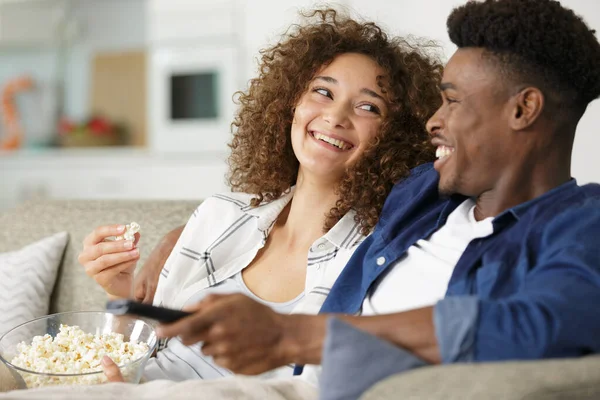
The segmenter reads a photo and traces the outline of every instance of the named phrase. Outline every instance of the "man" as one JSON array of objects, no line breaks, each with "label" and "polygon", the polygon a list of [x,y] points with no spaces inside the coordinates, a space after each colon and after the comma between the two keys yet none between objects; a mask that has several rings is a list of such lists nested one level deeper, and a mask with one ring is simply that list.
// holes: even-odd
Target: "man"
[{"label": "man", "polygon": [[319,316],[279,315],[240,296],[213,297],[197,306],[196,315],[160,330],[164,336],[180,335],[186,344],[204,340],[203,352],[214,356],[224,366],[241,373],[254,374],[291,362],[298,364],[320,364],[329,313],[359,314],[364,316],[339,316],[341,320],[387,341],[429,363],[570,357],[600,352],[600,254],[597,241],[600,236],[600,185],[578,186],[570,175],[571,154],[576,127],[588,104],[600,95],[600,45],[594,34],[579,17],[553,0],[489,0],[469,3],[453,11],[448,20],[449,36],[459,48],[447,65],[441,87],[443,104],[427,125],[439,154],[433,170],[429,165],[416,169],[411,177],[397,185],[387,201],[376,231],[360,246],[331,291]]},{"label": "man", "polygon": [[[397,357],[414,357],[405,363],[406,369],[424,364],[579,356],[600,352],[600,258],[596,238],[600,236],[600,185],[578,186],[570,174],[570,158],[576,127],[588,104],[600,95],[600,44],[582,20],[553,0],[490,0],[459,6],[447,19],[450,38],[459,48],[447,65],[441,87],[443,104],[427,125],[439,155],[435,164],[418,167],[408,179],[397,184],[387,201],[375,232],[360,246],[333,287],[319,316],[281,315],[241,295],[212,296],[196,306],[194,315],[159,329],[161,336],[180,336],[185,345],[204,340],[203,350],[221,365],[243,374],[257,374],[288,363],[321,365],[324,342],[336,342],[337,318],[402,350]],[[171,390],[196,390],[198,394],[216,382],[172,384]],[[294,396],[311,395],[296,379]],[[358,388],[348,379],[353,391],[337,397],[357,396]],[[313,366],[305,368],[302,376],[318,375]],[[337,364],[338,370],[350,370],[350,364]],[[272,399],[284,392],[274,386]],[[85,389],[88,395],[102,389]],[[110,375],[119,371],[108,365]],[[226,386],[244,380],[228,380]],[[166,383],[152,382],[156,388]]]}]

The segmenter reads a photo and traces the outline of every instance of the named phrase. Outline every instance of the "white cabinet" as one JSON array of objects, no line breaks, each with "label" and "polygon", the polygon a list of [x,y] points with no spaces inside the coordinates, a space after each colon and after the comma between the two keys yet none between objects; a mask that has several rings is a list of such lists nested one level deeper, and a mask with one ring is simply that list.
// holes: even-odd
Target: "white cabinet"
[{"label": "white cabinet", "polygon": [[223,40],[224,37],[233,39],[236,33],[240,33],[240,27],[237,21],[237,16],[236,12],[242,0],[221,0],[217,1],[195,0],[147,0],[148,37],[151,44],[157,44],[176,41],[211,40]]},{"label": "white cabinet", "polygon": [[30,1],[0,0],[0,46],[48,46],[56,44],[58,39],[59,24],[64,13],[66,3],[62,0],[46,0]]},{"label": "white cabinet", "polygon": [[143,150],[118,149],[104,150],[82,150],[67,150],[45,151],[40,153],[30,152],[6,153],[0,154],[0,210],[12,207],[22,201],[34,198],[113,199],[203,199],[217,192],[229,191],[224,179],[227,169],[224,154],[209,154],[193,157],[184,155],[168,156],[153,154]]}]

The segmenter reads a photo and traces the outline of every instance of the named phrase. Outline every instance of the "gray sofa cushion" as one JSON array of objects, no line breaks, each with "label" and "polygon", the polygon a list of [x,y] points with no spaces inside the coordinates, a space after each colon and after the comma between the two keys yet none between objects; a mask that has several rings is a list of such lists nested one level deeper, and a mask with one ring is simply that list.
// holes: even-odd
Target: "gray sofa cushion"
[{"label": "gray sofa cushion", "polygon": [[0,252],[15,250],[57,232],[67,231],[70,237],[58,275],[50,309],[50,313],[77,310],[102,309],[107,299],[102,289],[90,278],[85,273],[82,266],[77,262],[77,257],[82,248],[82,240],[92,229],[101,224],[138,222],[141,226],[142,238],[139,245],[141,256],[138,265],[142,265],[152,249],[168,231],[187,222],[190,215],[201,201],[152,201],[78,200],[74,201],[60,200],[38,201],[28,202],[0,214]]},{"label": "gray sofa cushion", "polygon": [[473,400],[477,399],[496,400],[595,400],[600,399],[600,356],[589,356],[585,358],[556,360],[470,364],[460,364],[426,367],[393,376],[377,384],[364,395],[360,400],[387,400],[399,398],[403,400]]}]

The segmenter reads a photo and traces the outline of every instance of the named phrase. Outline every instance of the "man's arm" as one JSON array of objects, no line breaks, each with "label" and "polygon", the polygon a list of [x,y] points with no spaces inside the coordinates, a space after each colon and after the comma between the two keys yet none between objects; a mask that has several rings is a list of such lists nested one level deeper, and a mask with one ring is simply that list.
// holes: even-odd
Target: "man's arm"
[{"label": "man's arm", "polygon": [[[187,309],[192,315],[172,324],[160,326],[157,332],[160,337],[179,336],[185,345],[203,342],[202,352],[206,355],[213,356],[217,364],[241,374],[258,374],[290,363],[303,364],[319,364],[326,332],[326,321],[329,315],[288,315],[278,314],[268,307],[240,294],[230,295],[211,295],[201,302]],[[433,321],[433,306],[416,310],[394,314],[369,317],[339,316],[344,321],[402,347],[428,362],[439,363],[440,358]]]},{"label": "man's arm", "polygon": [[[336,315],[339,319],[360,329],[390,342],[410,352],[427,362],[433,364],[441,363],[441,359],[433,321],[433,306],[399,313],[376,316],[363,317]],[[320,364],[323,344],[325,339],[327,318],[332,315],[323,314],[318,316],[300,315],[290,315],[283,319],[283,340],[281,344],[287,354],[286,359],[297,364]]]}]

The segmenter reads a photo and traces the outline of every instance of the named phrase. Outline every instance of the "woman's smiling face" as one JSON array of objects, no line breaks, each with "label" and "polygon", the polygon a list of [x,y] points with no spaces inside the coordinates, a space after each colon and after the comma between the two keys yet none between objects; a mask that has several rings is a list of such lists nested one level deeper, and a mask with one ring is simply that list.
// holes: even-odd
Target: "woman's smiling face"
[{"label": "woman's smiling face", "polygon": [[329,181],[338,181],[352,164],[359,160],[370,142],[377,134],[388,111],[387,101],[378,83],[378,78],[384,75],[383,69],[370,57],[355,53],[346,53],[338,56],[320,70],[309,83],[307,91],[301,96],[295,109],[291,133],[292,146],[300,165],[299,175],[310,174]]}]

